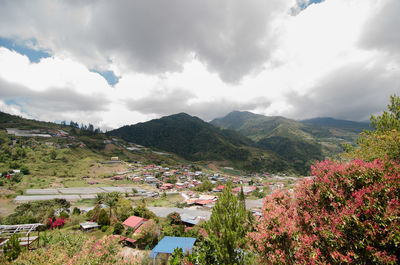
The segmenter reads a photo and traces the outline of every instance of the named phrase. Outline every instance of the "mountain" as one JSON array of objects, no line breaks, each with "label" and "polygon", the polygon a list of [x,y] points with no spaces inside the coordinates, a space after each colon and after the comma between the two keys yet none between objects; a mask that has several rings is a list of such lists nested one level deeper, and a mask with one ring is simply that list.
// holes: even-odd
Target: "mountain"
[{"label": "mountain", "polygon": [[317,118],[316,118],[304,120],[300,121],[305,124],[311,124],[317,126],[321,126],[340,129],[350,131],[352,132],[359,133],[364,130],[366,130],[373,129],[369,127],[369,122],[358,122],[346,120],[338,120],[333,118],[327,117],[319,117]]},{"label": "mountain", "polygon": [[117,136],[129,142],[174,153],[190,161],[213,161],[225,166],[229,165],[233,167],[251,172],[256,172],[267,171],[274,172],[281,171],[303,173],[305,168],[298,170],[289,161],[275,153],[265,149],[257,148],[256,143],[244,136],[230,129],[220,129],[198,118],[184,113],[181,113],[133,125],[125,126],[107,133],[110,136]]},{"label": "mountain", "polygon": [[[4,172],[10,169],[18,169],[23,166],[28,168],[33,175],[46,177],[50,176],[75,177],[88,175],[88,172],[96,171],[92,175],[103,174],[97,165],[102,161],[109,160],[110,157],[117,156],[122,160],[127,161],[140,161],[144,163],[152,163],[173,165],[181,162],[182,160],[173,155],[161,155],[144,148],[138,148],[130,149],[130,145],[121,139],[116,137],[112,139],[103,133],[97,133],[66,125],[27,119],[21,117],[0,112],[0,172]],[[12,130],[7,131],[6,128],[12,128]],[[20,136],[14,135],[11,131],[15,133]]]},{"label": "mountain", "polygon": [[197,118],[184,113],[177,114],[156,119],[143,123],[127,126],[106,133],[112,136],[118,136],[127,141],[145,146],[159,149],[177,154],[184,158],[192,161],[201,160],[246,160],[249,156],[249,151],[241,147],[249,146],[253,144],[250,140],[233,131],[219,129]]},{"label": "mountain", "polygon": [[360,132],[365,129],[369,129],[369,124],[343,120],[338,120],[331,118],[320,118],[298,121],[279,116],[267,116],[256,114],[249,112],[233,111],[224,117],[212,120],[210,123],[220,128],[234,130],[256,142],[257,147],[270,150],[291,163],[298,169],[302,167],[306,167],[314,161],[324,159],[325,156],[331,156],[343,151],[341,147],[342,143],[354,143]]}]

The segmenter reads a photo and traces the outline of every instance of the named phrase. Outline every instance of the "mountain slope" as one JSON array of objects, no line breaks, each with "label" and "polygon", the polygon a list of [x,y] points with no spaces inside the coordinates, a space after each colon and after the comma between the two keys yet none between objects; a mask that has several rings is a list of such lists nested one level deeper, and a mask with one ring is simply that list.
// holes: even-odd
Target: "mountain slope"
[{"label": "mountain slope", "polygon": [[297,121],[278,116],[265,116],[248,112],[234,111],[222,118],[215,119],[210,123],[221,128],[233,129],[256,142],[258,147],[272,151],[293,164],[298,170],[301,166],[306,167],[314,161],[324,159],[325,156],[331,156],[341,151],[341,145],[343,142],[350,143],[354,143],[360,132],[369,128],[368,124],[364,123],[350,121],[338,120],[331,118],[318,118],[301,121]]},{"label": "mountain slope", "polygon": [[227,131],[221,130],[197,118],[184,113],[169,116],[134,125],[126,126],[106,133],[113,136],[118,136],[125,140],[149,147],[157,148],[163,150],[175,153],[186,159],[194,161],[197,160],[246,160],[249,155],[249,151],[241,147],[253,144],[248,139],[232,131]]}]

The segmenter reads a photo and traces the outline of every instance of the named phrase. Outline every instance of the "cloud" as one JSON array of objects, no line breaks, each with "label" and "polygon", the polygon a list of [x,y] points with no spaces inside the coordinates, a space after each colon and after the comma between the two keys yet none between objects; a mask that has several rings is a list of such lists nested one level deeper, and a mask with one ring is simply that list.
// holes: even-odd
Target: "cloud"
[{"label": "cloud", "polygon": [[62,119],[64,116],[64,112],[83,114],[107,110],[107,106],[109,102],[104,96],[97,94],[90,95],[85,95],[78,93],[71,89],[67,88],[52,88],[42,91],[35,91],[24,86],[6,81],[0,77],[0,100],[3,100],[7,105],[16,107],[21,111],[27,113],[34,117],[41,118],[46,117],[45,121],[51,116],[53,121]]},{"label": "cloud", "polygon": [[260,107],[267,108],[270,104],[269,100],[263,98],[259,98],[248,101],[244,101],[240,102],[222,98],[215,99],[207,101],[203,100],[198,100],[195,94],[189,91],[178,88],[176,89],[159,89],[152,91],[149,95],[139,99],[130,99],[125,101],[125,102],[130,110],[139,112],[143,114],[157,114],[158,116],[169,115],[182,112],[197,116],[205,120],[210,120],[217,117],[221,117],[234,110],[253,110]]},{"label": "cloud", "polygon": [[389,95],[393,94],[400,91],[400,68],[388,68],[386,64],[382,62],[374,62],[376,63],[364,64],[358,63],[344,66],[326,75],[307,93],[303,95],[299,95],[299,93],[292,93],[287,95],[288,102],[292,106],[291,110],[286,113],[290,116],[303,119],[317,117],[331,117],[359,121],[368,120],[371,114],[376,114],[385,109],[389,101]]},{"label": "cloud", "polygon": [[210,71],[217,72],[225,82],[238,82],[242,77],[260,69],[269,58],[277,38],[271,21],[278,14],[288,15],[289,8],[293,4],[293,0],[273,0],[269,1],[259,0],[240,1],[232,0],[222,1],[206,0],[202,1],[190,0],[118,1],[116,5],[113,1],[42,1],[3,1],[0,13],[0,36],[25,39],[36,38],[39,44],[57,53],[64,53],[86,63],[89,68],[104,70],[111,61],[124,69],[151,74],[180,71],[184,63],[196,57],[206,65]]},{"label": "cloud", "polygon": [[361,47],[369,49],[374,49],[388,53],[391,57],[395,53],[400,59],[400,35],[399,31],[400,19],[400,1],[396,0],[387,0],[378,2],[378,6],[375,11],[370,17],[368,21],[365,25],[361,34],[360,43]]}]

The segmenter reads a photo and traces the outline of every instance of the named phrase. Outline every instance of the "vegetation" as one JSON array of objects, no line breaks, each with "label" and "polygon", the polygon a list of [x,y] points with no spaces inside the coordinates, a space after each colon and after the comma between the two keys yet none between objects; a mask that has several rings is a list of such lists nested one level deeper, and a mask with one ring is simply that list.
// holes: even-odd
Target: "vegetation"
[{"label": "vegetation", "polygon": [[346,155],[349,160],[353,155],[357,158],[365,158],[372,161],[365,161],[357,159],[347,162],[335,162],[328,160],[316,164],[312,169],[312,174],[316,177],[311,180],[306,180],[296,187],[294,196],[286,192],[277,192],[267,196],[263,210],[263,215],[254,232],[250,233],[249,238],[262,263],[270,264],[398,264],[400,257],[399,241],[400,237],[400,226],[398,220],[400,213],[400,164],[391,148],[385,150],[381,147],[390,143],[399,148],[396,138],[387,138],[387,132],[396,132],[400,116],[396,114],[399,109],[399,98],[392,96],[389,108],[390,113],[385,112],[382,116],[372,117],[372,123],[375,129],[373,132],[364,134],[358,150],[352,150]]},{"label": "vegetation", "polygon": [[215,205],[209,221],[205,223],[205,228],[208,235],[206,239],[207,243],[211,249],[213,249],[212,253],[207,253],[205,248],[200,250],[207,261],[212,261],[208,264],[244,264],[245,258],[245,254],[244,250],[246,246],[246,233],[251,229],[247,225],[247,215],[244,202],[237,199],[233,194],[231,190],[231,184],[229,183],[225,186],[221,195]]},{"label": "vegetation", "polygon": [[12,261],[16,259],[20,254],[22,250],[18,240],[17,234],[10,237],[10,238],[3,247],[4,259],[5,257],[8,261]]},{"label": "vegetation", "polygon": [[175,153],[186,159],[194,161],[199,160],[246,160],[250,153],[240,146],[249,144],[249,140],[233,132],[225,132],[220,130],[196,117],[181,113],[156,120],[129,126],[125,126],[115,130],[108,132],[108,135],[118,136],[125,140],[149,147],[153,147]]},{"label": "vegetation", "polygon": [[4,224],[17,224],[36,223],[40,222],[44,223],[50,218],[55,217],[55,211],[57,210],[60,212],[65,212],[69,211],[70,203],[64,199],[52,199],[54,200],[42,201],[30,202],[21,204],[17,206],[13,214],[8,215],[3,221]]},{"label": "vegetation", "polygon": [[97,222],[100,226],[109,226],[110,224],[110,219],[105,210],[103,209],[101,209],[101,210],[98,217]]},{"label": "vegetation", "polygon": [[55,232],[41,234],[42,238],[41,239],[42,242],[47,242],[47,248],[40,248],[34,251],[25,251],[21,253],[17,259],[12,262],[4,261],[1,264],[25,264],[27,265],[42,264],[56,265],[61,264],[94,264],[98,265],[105,264],[141,264],[144,259],[138,256],[133,256],[128,260],[124,260],[123,256],[119,254],[121,247],[118,243],[118,239],[114,236],[106,236],[101,239],[97,239],[81,232],[75,232],[59,230],[53,231]]}]

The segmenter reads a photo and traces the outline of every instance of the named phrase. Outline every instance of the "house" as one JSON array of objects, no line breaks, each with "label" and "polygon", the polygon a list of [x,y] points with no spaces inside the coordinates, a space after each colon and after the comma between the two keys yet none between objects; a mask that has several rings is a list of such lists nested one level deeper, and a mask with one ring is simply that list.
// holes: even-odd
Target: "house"
[{"label": "house", "polygon": [[113,179],[116,180],[121,180],[125,179],[121,176],[117,175],[118,176],[114,176]]},{"label": "house", "polygon": [[175,237],[165,236],[153,249],[150,254],[150,257],[154,259],[153,264],[155,264],[155,260],[157,257],[159,253],[163,253],[172,254],[176,248],[178,248],[182,249],[184,253],[191,253],[195,242],[197,238],[181,237]]},{"label": "house", "polygon": [[135,216],[131,216],[123,222],[122,225],[127,228],[131,228],[134,230],[134,234],[136,232],[138,228],[146,222],[149,220],[147,219]]},{"label": "house", "polygon": [[93,230],[100,227],[97,222],[86,222],[84,223],[80,223],[80,228],[84,231],[86,232],[89,231]]},{"label": "house", "polygon": [[173,188],[175,186],[173,184],[169,183],[165,183],[159,188],[162,190],[168,190]]}]

